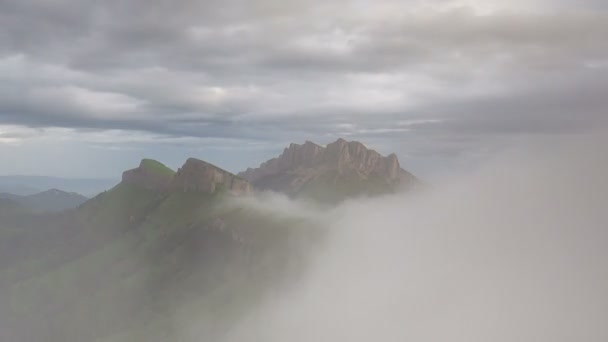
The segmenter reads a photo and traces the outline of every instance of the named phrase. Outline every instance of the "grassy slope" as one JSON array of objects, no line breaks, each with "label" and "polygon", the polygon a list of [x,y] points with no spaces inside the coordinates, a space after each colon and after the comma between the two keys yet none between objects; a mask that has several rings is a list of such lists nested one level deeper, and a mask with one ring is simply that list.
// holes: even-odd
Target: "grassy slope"
[{"label": "grassy slope", "polygon": [[[55,267],[49,268],[42,256],[24,261],[12,269],[23,269],[26,262],[34,271],[9,287],[9,305],[16,321],[29,322],[47,320],[48,327],[31,336],[34,340],[43,336],[48,341],[88,340],[105,337],[110,341],[140,341],[166,340],[160,336],[175,334],[174,329],[181,329],[172,322],[175,311],[200,323],[201,317],[228,322],[236,316],[264,290],[264,280],[270,279],[279,262],[285,262],[287,258],[273,258],[276,253],[289,253],[281,242],[288,238],[286,226],[306,225],[306,222],[285,222],[254,213],[221,206],[223,194],[211,195],[191,193],[160,194],[125,184],[121,184],[88,202],[74,213],[74,219],[82,224],[83,238],[96,241],[84,254],[74,257]],[[252,245],[245,248],[234,242],[234,232],[245,234]],[[61,253],[61,248],[47,251],[52,254]],[[221,222],[222,231],[218,231],[217,222]],[[184,325],[190,320],[182,319]],[[216,321],[212,326],[219,327]]]},{"label": "grassy slope", "polygon": [[176,172],[163,164],[155,160],[149,159],[143,159],[140,165],[144,168],[160,175],[165,175],[170,176],[172,175]]},{"label": "grassy slope", "polygon": [[[138,256],[132,250],[141,239],[136,230],[138,224],[144,220],[148,211],[152,211],[162,201],[162,197],[150,191],[125,184],[120,184],[111,190],[101,194],[84,205],[70,217],[70,221],[76,221],[81,225],[73,244],[65,246],[54,244],[54,240],[41,246],[47,250],[35,251],[32,258],[27,258],[0,273],[0,277],[21,279],[8,290],[11,308],[15,319],[36,321],[52,315],[54,322],[72,322],[70,330],[75,334],[79,333],[76,328],[78,319],[92,318],[85,313],[87,305],[102,309],[111,293],[118,296],[136,291],[128,287],[128,282],[123,285],[118,280],[123,278],[127,281],[129,272],[133,276],[146,270],[137,270]],[[70,248],[77,249],[78,243],[88,248],[71,258],[62,258],[67,254],[71,254]],[[65,261],[52,268],[47,261],[60,258]],[[51,341],[54,332],[47,332]],[[15,276],[14,272],[20,272],[19,276]]]}]

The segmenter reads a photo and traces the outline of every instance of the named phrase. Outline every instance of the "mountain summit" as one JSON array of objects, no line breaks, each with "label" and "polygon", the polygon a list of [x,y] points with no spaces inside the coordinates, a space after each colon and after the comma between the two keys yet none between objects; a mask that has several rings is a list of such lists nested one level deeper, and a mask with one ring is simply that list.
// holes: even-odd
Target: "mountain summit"
[{"label": "mountain summit", "polygon": [[339,201],[345,198],[363,195],[373,195],[390,193],[400,189],[408,189],[416,186],[419,182],[412,174],[402,169],[395,154],[391,154],[386,157],[356,141],[348,142],[342,138],[324,147],[307,140],[304,144],[290,144],[279,157],[268,160],[255,169],[250,168],[236,175],[202,160],[191,158],[176,172],[159,162],[151,159],[143,159],[138,167],[123,173],[122,183],[157,192],[195,192],[212,194],[219,190],[238,195],[251,193],[253,189],[281,192],[291,196],[302,196],[320,200]]},{"label": "mountain summit", "polygon": [[137,168],[123,172],[122,178],[122,182],[132,184],[150,190],[165,191],[169,189],[175,171],[155,160],[149,159],[143,159]]},{"label": "mountain summit", "polygon": [[222,189],[230,191],[231,193],[239,195],[251,192],[251,185],[246,180],[207,162],[193,158],[189,158],[186,162],[178,171],[173,179],[172,189],[185,192],[196,192],[213,193],[217,190]]},{"label": "mountain summit", "polygon": [[251,185],[246,180],[207,162],[194,158],[189,158],[181,168],[176,172],[159,162],[151,159],[143,159],[138,167],[124,172],[122,178],[122,183],[131,184],[144,189],[162,192],[174,191],[181,192],[190,192],[213,193],[217,190],[223,189],[237,195],[246,194],[251,191]]},{"label": "mountain summit", "polygon": [[[386,157],[356,141],[349,142],[341,138],[323,147],[307,140],[304,144],[290,144],[279,157],[268,160],[255,169],[250,168],[238,175],[248,180],[258,189],[283,192],[289,195],[311,195],[315,197],[348,197],[356,195],[385,193],[394,191],[399,188],[411,188],[419,182],[412,174],[401,168],[397,157],[394,153]],[[332,191],[336,196],[331,196]]]}]

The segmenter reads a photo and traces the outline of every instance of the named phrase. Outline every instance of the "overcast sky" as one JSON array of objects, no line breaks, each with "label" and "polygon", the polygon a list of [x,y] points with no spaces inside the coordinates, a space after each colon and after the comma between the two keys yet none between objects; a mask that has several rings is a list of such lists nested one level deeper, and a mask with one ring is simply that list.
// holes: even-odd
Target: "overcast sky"
[{"label": "overcast sky", "polygon": [[0,2],[0,159],[0,174],[31,174],[60,176],[119,177],[123,170],[135,166],[142,157],[153,157],[175,168],[192,155],[236,172],[279,154],[287,143],[311,140],[323,145],[340,137],[359,141],[383,153],[395,152],[405,168],[425,178],[472,165],[521,138],[556,134],[574,134],[594,126],[605,117],[608,100],[608,0],[446,0],[426,1],[404,0],[253,0],[103,0],[91,2],[76,0],[12,0]]}]

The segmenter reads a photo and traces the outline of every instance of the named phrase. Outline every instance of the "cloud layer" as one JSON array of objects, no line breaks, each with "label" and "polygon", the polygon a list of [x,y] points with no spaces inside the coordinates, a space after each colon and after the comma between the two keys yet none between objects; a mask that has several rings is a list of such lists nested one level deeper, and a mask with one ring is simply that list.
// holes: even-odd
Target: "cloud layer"
[{"label": "cloud layer", "polygon": [[[175,139],[236,139],[248,144],[265,144],[268,156],[276,153],[286,142],[310,139],[323,143],[340,136],[361,140],[425,167],[419,156],[431,153],[457,158],[479,154],[502,139],[510,139],[521,134],[571,133],[592,126],[605,115],[608,65],[608,12],[602,1],[515,1],[507,3],[496,1],[384,1],[364,2],[347,0],[282,2],[276,0],[100,1],[92,5],[72,0],[44,1],[30,0],[0,4],[0,124],[40,129],[56,127],[82,132],[94,130],[101,134],[114,130],[130,131],[134,135],[158,135]],[[247,164],[227,161],[229,167],[237,169]]]},{"label": "cloud layer", "polygon": [[592,137],[549,139],[527,143],[526,148],[511,150],[464,177],[457,177],[421,197],[400,195],[352,201],[332,211],[311,212],[310,207],[261,198],[253,207],[257,209],[266,205],[270,213],[276,210],[299,217],[308,214],[313,221],[325,223],[331,233],[322,251],[315,251],[311,269],[284,291],[277,291],[226,335],[228,341],[371,341],[523,341],[556,342],[577,340],[602,341],[608,338],[608,329],[604,323],[608,317],[608,297],[605,290],[608,280],[604,202],[608,201],[608,185],[604,180],[608,167],[608,154],[593,154],[593,146],[606,144],[605,135]]}]

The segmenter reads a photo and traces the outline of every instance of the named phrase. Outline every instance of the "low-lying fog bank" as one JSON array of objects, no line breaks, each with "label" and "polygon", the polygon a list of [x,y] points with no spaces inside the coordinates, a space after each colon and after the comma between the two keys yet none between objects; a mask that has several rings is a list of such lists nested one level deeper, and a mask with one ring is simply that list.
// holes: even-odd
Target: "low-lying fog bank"
[{"label": "low-lying fog bank", "polygon": [[328,211],[272,195],[240,203],[273,213],[306,217],[323,222],[332,230],[322,252],[316,253],[311,269],[296,286],[272,297],[241,321],[225,338],[229,341],[297,342],[302,341],[509,341],[608,341],[608,180],[608,161],[607,140],[600,134],[584,136],[553,138],[523,143],[524,148],[517,148],[494,158],[475,173],[440,184],[418,196],[396,195],[381,198],[354,200]]}]

